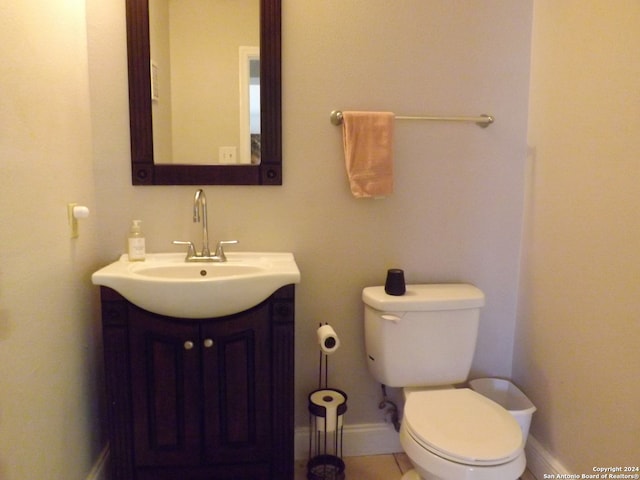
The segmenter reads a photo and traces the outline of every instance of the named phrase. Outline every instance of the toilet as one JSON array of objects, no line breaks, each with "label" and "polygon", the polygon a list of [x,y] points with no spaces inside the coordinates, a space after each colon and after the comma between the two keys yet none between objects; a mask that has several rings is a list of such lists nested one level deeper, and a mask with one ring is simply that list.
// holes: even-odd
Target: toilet
[{"label": "toilet", "polygon": [[405,402],[399,442],[415,468],[403,475],[403,480],[517,480],[525,469],[524,439],[519,424],[505,408],[471,389],[453,387],[466,381],[472,362],[477,338],[480,308],[484,305],[484,293],[474,286],[467,284],[407,285],[404,296],[387,295],[383,286],[364,288],[362,296],[365,308],[365,345],[369,371],[377,381],[387,386],[403,388]]}]

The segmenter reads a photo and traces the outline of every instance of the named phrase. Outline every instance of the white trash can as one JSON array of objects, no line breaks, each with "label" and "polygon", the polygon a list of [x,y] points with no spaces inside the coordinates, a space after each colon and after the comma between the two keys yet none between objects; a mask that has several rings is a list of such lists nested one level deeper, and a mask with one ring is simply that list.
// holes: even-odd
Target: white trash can
[{"label": "white trash can", "polygon": [[520,425],[525,443],[526,443],[532,416],[537,409],[521,390],[513,384],[507,380],[492,378],[481,378],[472,380],[469,383],[471,389],[492,400],[500,405],[511,413]]}]

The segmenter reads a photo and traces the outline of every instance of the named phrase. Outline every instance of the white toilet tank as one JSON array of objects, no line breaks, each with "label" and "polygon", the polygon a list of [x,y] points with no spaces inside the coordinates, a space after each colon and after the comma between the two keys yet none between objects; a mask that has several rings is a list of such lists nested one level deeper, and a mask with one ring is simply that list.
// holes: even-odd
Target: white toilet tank
[{"label": "white toilet tank", "polygon": [[403,296],[392,296],[385,293],[383,286],[368,287],[363,290],[362,298],[365,305],[365,342],[367,361],[370,372],[380,383],[393,387],[411,387],[449,385],[463,382],[467,379],[475,351],[479,320],[479,310],[484,304],[484,293],[474,286],[467,284],[424,284],[420,285],[407,285],[406,292]]}]

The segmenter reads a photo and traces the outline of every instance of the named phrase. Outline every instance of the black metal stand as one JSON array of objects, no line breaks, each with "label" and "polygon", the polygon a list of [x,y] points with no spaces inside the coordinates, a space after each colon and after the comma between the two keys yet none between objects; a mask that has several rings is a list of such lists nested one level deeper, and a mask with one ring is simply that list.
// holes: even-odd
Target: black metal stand
[{"label": "black metal stand", "polygon": [[328,356],[321,351],[319,365],[319,378],[318,389],[309,394],[308,401],[310,435],[309,440],[309,459],[307,465],[307,480],[345,480],[345,466],[342,456],[343,423],[342,416],[347,410],[347,394],[340,390],[328,388]]}]

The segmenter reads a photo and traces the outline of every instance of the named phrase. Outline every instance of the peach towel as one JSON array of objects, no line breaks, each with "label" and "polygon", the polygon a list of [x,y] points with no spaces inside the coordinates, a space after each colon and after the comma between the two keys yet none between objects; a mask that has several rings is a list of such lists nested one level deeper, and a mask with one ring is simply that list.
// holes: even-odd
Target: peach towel
[{"label": "peach towel", "polygon": [[395,115],[390,112],[362,112],[344,111],[343,116],[343,133],[345,160],[346,169],[352,193],[356,198],[379,197],[390,195],[393,191],[393,140]]}]

